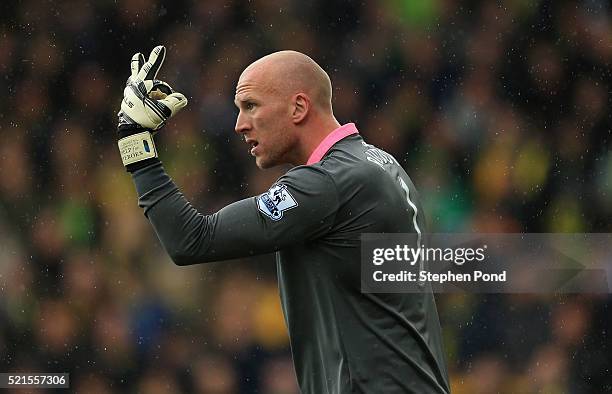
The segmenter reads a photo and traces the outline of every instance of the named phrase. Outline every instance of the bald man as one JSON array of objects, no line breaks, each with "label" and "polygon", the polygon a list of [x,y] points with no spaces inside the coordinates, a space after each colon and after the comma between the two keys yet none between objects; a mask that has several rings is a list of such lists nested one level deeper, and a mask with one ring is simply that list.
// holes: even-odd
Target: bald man
[{"label": "bald man", "polygon": [[[267,192],[234,203],[213,214],[202,214],[192,207],[165,171],[156,155],[126,164],[133,177],[142,207],[167,252],[177,265],[195,264],[276,252],[279,287],[299,385],[302,393],[450,393],[436,306],[432,294],[367,294],[360,291],[360,237],[362,233],[421,233],[425,231],[422,212],[412,181],[391,155],[364,142],[354,123],[340,125],[333,115],[331,100],[332,90],[328,74],[308,56],[294,51],[282,51],[263,57],[247,67],[238,80],[234,101],[239,110],[235,128],[249,146],[258,167],[266,168],[289,162],[294,167],[275,182]],[[139,74],[143,60],[136,59],[136,75],[151,76],[150,67]],[[161,63],[153,55],[148,64]],[[152,108],[160,102],[147,104]]]}]

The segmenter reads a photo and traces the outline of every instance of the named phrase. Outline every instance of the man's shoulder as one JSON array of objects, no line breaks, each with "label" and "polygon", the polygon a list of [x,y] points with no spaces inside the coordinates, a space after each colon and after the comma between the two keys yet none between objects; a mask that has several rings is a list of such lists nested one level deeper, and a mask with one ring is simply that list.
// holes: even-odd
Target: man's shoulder
[{"label": "man's shoulder", "polygon": [[362,185],[370,185],[374,186],[381,177],[385,176],[385,165],[398,164],[397,160],[390,154],[372,145],[365,143],[361,138],[349,139],[350,137],[333,146],[327,154],[318,162],[308,165],[300,165],[289,170],[280,180],[288,179],[325,184],[333,183],[337,185],[349,185],[356,182]]},{"label": "man's shoulder", "polygon": [[311,189],[335,187],[333,176],[327,169],[316,163],[312,165],[301,165],[292,168],[279,178],[276,183],[280,183],[293,185]]},{"label": "man's shoulder", "polygon": [[337,191],[349,187],[353,183],[363,183],[373,175],[371,166],[358,160],[347,159],[347,157],[332,154],[327,156],[322,160],[314,164],[295,166],[278,179],[276,183],[282,183],[307,188],[313,191],[320,190],[328,190],[333,189]]},{"label": "man's shoulder", "polygon": [[[334,180],[348,180],[373,181],[384,172],[383,163],[393,160],[392,156],[374,146],[360,143],[351,145],[349,150],[342,147],[335,148],[319,162],[313,165],[327,172]],[[384,160],[380,157],[386,157]]]}]

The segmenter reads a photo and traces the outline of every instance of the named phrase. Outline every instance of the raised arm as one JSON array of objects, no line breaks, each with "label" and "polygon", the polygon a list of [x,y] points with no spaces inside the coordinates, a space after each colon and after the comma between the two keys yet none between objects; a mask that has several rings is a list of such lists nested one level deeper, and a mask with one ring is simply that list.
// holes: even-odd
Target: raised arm
[{"label": "raised arm", "polygon": [[323,170],[304,166],[295,168],[282,177],[264,194],[235,202],[210,215],[198,212],[187,200],[164,170],[160,163],[135,172],[133,176],[139,197],[139,202],[165,249],[177,265],[185,265],[250,256],[276,251],[291,244],[308,242],[323,236],[332,227],[339,200],[332,180]]}]

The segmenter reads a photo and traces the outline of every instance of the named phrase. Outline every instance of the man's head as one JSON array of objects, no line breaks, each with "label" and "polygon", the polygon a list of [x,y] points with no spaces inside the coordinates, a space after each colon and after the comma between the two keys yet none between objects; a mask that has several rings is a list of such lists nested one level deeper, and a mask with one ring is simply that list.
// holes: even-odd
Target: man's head
[{"label": "man's head", "polygon": [[316,137],[315,130],[333,119],[331,101],[331,83],[328,75],[320,66],[309,57],[301,53],[293,51],[279,51],[266,56],[249,65],[242,73],[236,87],[235,103],[240,111],[235,125],[236,132],[242,135],[251,147],[250,153],[255,156],[257,165],[261,168],[268,168],[282,163],[301,164],[305,161],[304,156],[308,154],[309,142]]}]

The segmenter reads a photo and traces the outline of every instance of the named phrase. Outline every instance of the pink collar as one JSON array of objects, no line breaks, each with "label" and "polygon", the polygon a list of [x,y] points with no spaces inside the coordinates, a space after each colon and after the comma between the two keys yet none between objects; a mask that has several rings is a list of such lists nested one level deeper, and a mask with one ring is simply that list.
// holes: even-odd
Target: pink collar
[{"label": "pink collar", "polygon": [[331,147],[339,141],[349,136],[354,134],[358,134],[358,131],[354,123],[347,123],[334,130],[324,138],[324,139],[317,147],[310,156],[306,164],[309,165],[319,162],[323,157],[330,149]]}]

